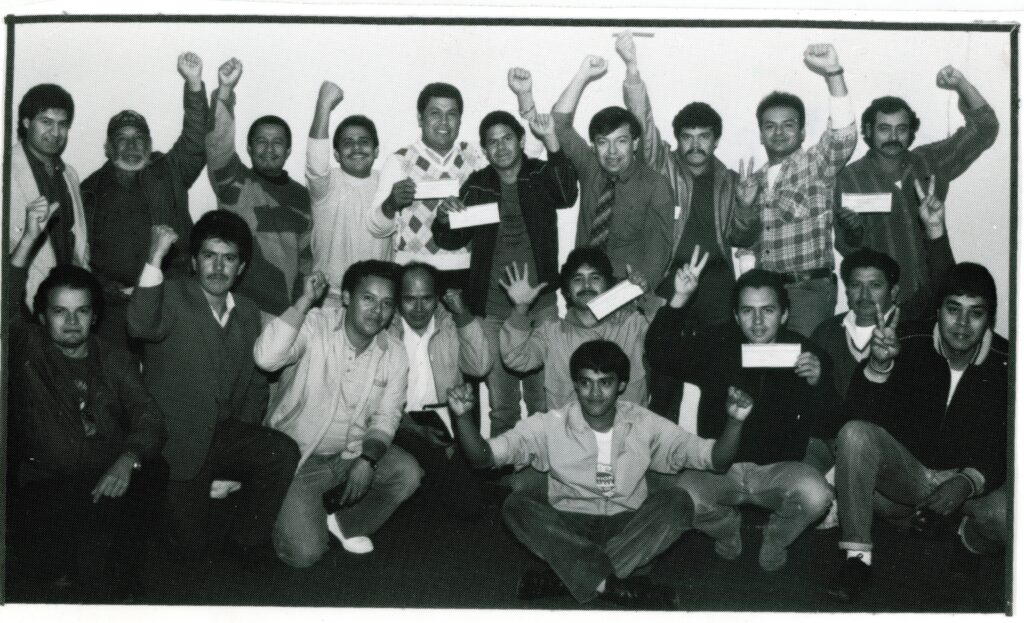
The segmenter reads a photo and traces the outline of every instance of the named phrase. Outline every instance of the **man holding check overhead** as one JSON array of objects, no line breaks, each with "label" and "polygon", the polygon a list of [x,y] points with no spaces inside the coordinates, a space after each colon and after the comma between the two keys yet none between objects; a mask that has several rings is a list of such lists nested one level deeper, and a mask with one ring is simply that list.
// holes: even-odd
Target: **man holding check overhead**
[{"label": "man holding check overhead", "polygon": [[[499,334],[502,324],[511,315],[514,305],[500,284],[511,264],[525,264],[534,281],[547,283],[526,315],[533,321],[557,317],[556,297],[558,268],[557,210],[573,206],[577,196],[577,176],[572,164],[561,150],[550,115],[536,115],[530,121],[531,130],[544,144],[548,152],[548,161],[527,158],[523,152],[525,130],[514,116],[504,111],[493,111],[484,117],[480,126],[480,141],[490,165],[470,175],[460,192],[461,200],[443,203],[432,226],[435,241],[442,249],[461,249],[471,243],[470,275],[464,290],[465,304],[473,315],[484,318],[484,328],[494,366],[487,378],[492,428],[495,435],[511,428],[520,417],[520,398],[523,394],[530,414],[545,410],[543,378],[539,372],[524,374],[513,372],[500,363]],[[515,90],[531,79],[514,69],[509,71],[509,82]],[[475,226],[463,226],[465,217],[472,218]],[[458,215],[453,222],[449,217],[448,210]]]},{"label": "man holding check overhead", "polygon": [[788,293],[779,275],[755,268],[738,278],[733,294],[734,321],[702,334],[680,338],[687,303],[695,289],[707,255],[698,260],[698,248],[687,265],[676,272],[673,299],[658,311],[646,339],[648,361],[654,374],[694,384],[701,390],[696,433],[705,438],[719,438],[727,422],[721,408],[732,386],[750,394],[755,406],[744,428],[734,465],[724,474],[686,470],[676,483],[690,493],[696,505],[695,527],[716,539],[715,550],[721,557],[732,560],[742,553],[741,518],[735,507],[740,504],[754,504],[774,510],[764,529],[759,559],[762,568],[770,572],[785,566],[788,546],[811,524],[828,511],[834,492],[819,471],[802,462],[810,437],[833,437],[827,418],[836,405],[828,358],[794,332],[783,328],[789,313]]}]

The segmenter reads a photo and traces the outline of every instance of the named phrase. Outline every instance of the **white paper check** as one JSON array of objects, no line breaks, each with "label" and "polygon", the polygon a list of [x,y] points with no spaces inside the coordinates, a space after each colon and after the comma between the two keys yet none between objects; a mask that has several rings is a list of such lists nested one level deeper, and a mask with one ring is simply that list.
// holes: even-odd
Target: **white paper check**
[{"label": "white paper check", "polygon": [[886,213],[891,212],[891,205],[892,199],[890,193],[842,193],[842,203],[843,207],[858,213]]},{"label": "white paper check", "polygon": [[598,320],[605,317],[629,302],[636,299],[643,294],[643,290],[638,286],[630,281],[624,280],[593,299],[587,304],[589,308]]},{"label": "white paper check", "polygon": [[497,223],[500,221],[498,203],[489,203],[468,207],[464,210],[460,212],[449,212],[449,216],[450,228],[455,229]]},{"label": "white paper check", "polygon": [[742,367],[747,368],[790,368],[795,366],[797,360],[801,353],[801,344],[742,344]]},{"label": "white paper check", "polygon": [[458,196],[459,190],[459,183],[457,179],[443,179],[441,180],[422,180],[416,182],[416,188],[414,197],[416,200],[452,197]]}]

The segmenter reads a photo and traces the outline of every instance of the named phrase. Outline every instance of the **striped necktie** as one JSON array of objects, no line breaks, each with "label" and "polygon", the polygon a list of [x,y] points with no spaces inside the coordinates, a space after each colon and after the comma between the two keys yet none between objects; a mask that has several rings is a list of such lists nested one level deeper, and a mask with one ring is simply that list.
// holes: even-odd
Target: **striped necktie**
[{"label": "striped necktie", "polygon": [[615,199],[615,185],[617,178],[609,175],[598,199],[594,219],[590,228],[590,246],[604,249],[608,240],[613,206]]}]

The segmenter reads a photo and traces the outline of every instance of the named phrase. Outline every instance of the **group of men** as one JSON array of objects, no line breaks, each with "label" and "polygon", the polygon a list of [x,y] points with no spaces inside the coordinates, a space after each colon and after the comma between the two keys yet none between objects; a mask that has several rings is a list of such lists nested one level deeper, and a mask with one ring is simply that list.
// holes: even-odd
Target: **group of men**
[{"label": "group of men", "polygon": [[[345,96],[331,81],[320,87],[307,142],[305,186],[287,176],[292,131],[280,116],[260,116],[247,132],[248,167],[235,150],[235,90],[244,69],[236,58],[223,63],[209,103],[196,54],[177,59],[184,82],[184,130],[167,154],[154,153],[146,119],[127,109],[108,122],[105,165],[82,182],[61,158],[75,111],[71,96],[57,85],[33,86],[20,102],[11,180],[10,397],[16,487],[12,523],[40,546],[40,575],[98,600],[135,587],[147,528],[157,525],[170,553],[189,560],[205,555],[223,497],[238,507],[224,546],[248,565],[313,566],[336,539],[348,553],[369,554],[374,533],[421,485],[428,510],[474,520],[486,511],[486,481],[513,488],[501,510],[509,528],[544,564],[522,576],[519,597],[570,595],[581,603],[598,597],[634,607],[673,607],[680,596],[645,575],[651,561],[691,527],[712,536],[718,556],[734,560],[743,550],[740,504],[770,508],[758,556],[762,569],[780,570],[795,539],[835,508],[847,556],[828,585],[832,595],[852,601],[869,585],[874,513],[909,525],[950,524],[971,552],[998,553],[1006,543],[1007,342],[993,332],[997,296],[992,276],[980,265],[954,262],[945,223],[945,190],[994,140],[999,126],[991,107],[955,67],[939,71],[937,86],[957,92],[967,125],[946,140],[910,150],[919,121],[905,100],[876,98],[861,119],[868,155],[848,165],[858,137],[841,64],[831,44],[810,45],[803,61],[829,88],[829,125],[816,145],[804,150],[804,104],[793,94],[774,92],[755,111],[769,164],[732,171],[715,157],[723,120],[709,104],[689,103],[673,119],[674,151],[656,127],[632,36],[626,31],[615,42],[626,69],[624,103],[595,113],[585,140],[574,127],[574,113],[587,85],[607,73],[607,61],[589,55],[547,115],[537,111],[529,70],[512,68],[507,77],[522,119],[547,152],[546,160],[525,155],[526,129],[513,113],[493,111],[479,123],[479,149],[458,139],[464,100],[450,83],[429,83],[416,101],[421,137],[372,168],[381,144],[373,120],[358,114],[344,118],[330,137],[330,117]],[[219,207],[192,223],[187,191],[206,167]],[[560,268],[556,214],[580,201],[575,246]],[[644,294],[605,316],[590,303],[624,280]],[[482,437],[473,385],[482,379],[489,392],[490,437]],[[497,222],[462,227],[460,212],[496,203]],[[833,230],[850,312],[837,316]],[[855,195],[882,195],[888,209],[870,214],[851,209]],[[70,535],[74,556],[44,555],[48,548]],[[676,423],[686,404],[697,404],[691,430]],[[452,179],[459,191],[440,196],[424,189]],[[557,291],[568,309],[560,318]]]}]

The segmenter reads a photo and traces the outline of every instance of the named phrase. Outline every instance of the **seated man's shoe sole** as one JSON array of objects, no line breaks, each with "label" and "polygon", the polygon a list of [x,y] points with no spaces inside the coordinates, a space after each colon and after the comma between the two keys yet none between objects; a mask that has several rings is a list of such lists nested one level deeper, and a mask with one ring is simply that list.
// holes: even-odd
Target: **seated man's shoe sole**
[{"label": "seated man's shoe sole", "polygon": [[336,516],[332,514],[328,514],[326,520],[328,531],[340,541],[341,545],[345,551],[355,554],[367,554],[373,551],[373,544],[368,536],[345,537],[340,528]]},{"label": "seated man's shoe sole", "polygon": [[850,602],[857,600],[869,583],[872,569],[859,558],[846,558],[827,590],[828,594],[841,601]]},{"label": "seated man's shoe sole", "polygon": [[623,606],[642,609],[661,610],[673,610],[679,608],[679,596],[676,590],[672,587],[656,584],[646,576],[632,576],[623,580],[611,575],[606,582],[606,590],[598,594],[598,598]]},{"label": "seated man's shoe sole", "polygon": [[558,576],[551,570],[538,568],[527,571],[520,579],[517,589],[517,599],[528,600],[541,598],[571,596],[570,592]]}]

